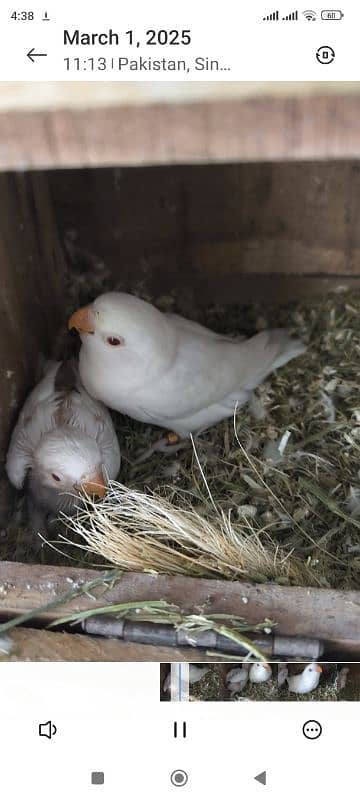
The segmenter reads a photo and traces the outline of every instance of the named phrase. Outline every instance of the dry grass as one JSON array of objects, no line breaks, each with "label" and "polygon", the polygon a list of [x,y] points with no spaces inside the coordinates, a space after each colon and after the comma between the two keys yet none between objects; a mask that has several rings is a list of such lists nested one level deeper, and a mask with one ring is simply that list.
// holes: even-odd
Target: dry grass
[{"label": "dry grass", "polygon": [[283,578],[285,582],[305,585],[316,583],[316,576],[311,569],[294,558],[272,542],[270,532],[265,529],[257,529],[248,520],[232,519],[231,513],[226,514],[214,508],[209,498],[209,512],[204,516],[192,508],[195,497],[179,492],[170,501],[157,494],[140,492],[113,481],[105,498],[99,504],[88,499],[86,508],[75,518],[66,518],[68,534],[61,537],[62,542],[84,548],[117,566],[127,570],[234,579],[244,577],[257,581],[274,580]]},{"label": "dry grass", "polygon": [[[280,547],[282,553],[290,553],[304,566],[309,567],[316,580],[324,586],[357,590],[360,586],[360,404],[358,375],[360,356],[360,294],[353,292],[281,307],[256,307],[227,309],[226,317],[220,310],[213,309],[200,319],[215,329],[230,332],[242,330],[247,333],[272,325],[285,325],[309,344],[307,353],[273,374],[259,390],[258,397],[266,413],[263,419],[256,421],[247,407],[237,413],[235,437],[233,420],[226,421],[196,439],[196,451],[216,508],[225,516],[231,512],[232,523],[242,522],[242,532],[259,536],[262,543]],[[136,431],[136,448],[145,448],[157,437],[157,431],[121,419],[121,431],[126,444],[122,482],[134,489],[152,491],[169,501],[178,503],[179,493],[189,493],[193,509],[200,515],[214,520],[214,515],[194,453],[190,447],[171,462],[164,456],[156,455],[150,461],[136,467],[133,463],[135,427]],[[274,579],[287,581],[282,573]]]}]

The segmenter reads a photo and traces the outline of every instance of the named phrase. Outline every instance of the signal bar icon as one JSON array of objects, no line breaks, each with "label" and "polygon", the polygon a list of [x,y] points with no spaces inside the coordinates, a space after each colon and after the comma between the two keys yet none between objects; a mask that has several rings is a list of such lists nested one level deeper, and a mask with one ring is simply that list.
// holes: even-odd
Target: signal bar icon
[{"label": "signal bar icon", "polygon": [[297,10],[295,11],[290,13],[282,18],[283,21],[294,21],[298,20],[298,12]]},{"label": "signal bar icon", "polygon": [[263,21],[279,21],[279,11],[275,11],[271,13],[263,18]]}]

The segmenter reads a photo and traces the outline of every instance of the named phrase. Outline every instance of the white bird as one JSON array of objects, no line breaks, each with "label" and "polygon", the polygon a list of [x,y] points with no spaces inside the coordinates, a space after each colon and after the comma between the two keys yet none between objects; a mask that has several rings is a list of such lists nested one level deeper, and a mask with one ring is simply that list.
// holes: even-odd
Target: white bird
[{"label": "white bird", "polygon": [[229,691],[233,694],[242,691],[245,687],[248,681],[249,677],[249,665],[244,664],[240,667],[237,667],[230,670],[226,675],[226,684]]},{"label": "white bird", "polygon": [[12,435],[6,461],[6,470],[10,481],[16,489],[26,488],[31,525],[37,531],[44,527],[49,514],[74,513],[79,497],[84,493],[102,496],[106,493],[106,478],[113,479],[117,476],[120,466],[120,449],[110,415],[103,405],[90,397],[81,384],[74,361],[62,362],[47,362],[44,376],[31,392],[25,402]]},{"label": "white bird", "polygon": [[345,667],[347,666],[341,668],[337,674],[335,683],[336,687],[339,691],[343,690],[346,686],[348,675],[350,671],[349,667]]},{"label": "white bird", "polygon": [[134,296],[124,293],[111,292],[101,295],[91,304],[74,312],[68,322],[69,329],[75,328],[79,332],[82,342],[79,365],[82,382],[90,394],[110,407],[143,422],[147,422],[171,430],[181,439],[204,430],[224,419],[233,416],[234,410],[251,400],[253,391],[271,372],[305,351],[305,347],[301,341],[291,338],[285,329],[266,330],[248,339],[233,339],[217,333],[175,314],[161,312],[152,305]]},{"label": "white bird", "polygon": [[287,677],[289,691],[295,693],[304,694],[312,691],[317,688],[323,668],[318,664],[313,662],[308,664],[300,674]]},{"label": "white bird", "polygon": [[202,666],[194,664],[189,664],[189,684],[194,684],[198,682],[209,672],[210,668],[209,666]]},{"label": "white bird", "polygon": [[261,662],[252,664],[249,674],[249,679],[251,683],[261,683],[269,680],[272,675],[272,671],[270,665],[264,662]]}]

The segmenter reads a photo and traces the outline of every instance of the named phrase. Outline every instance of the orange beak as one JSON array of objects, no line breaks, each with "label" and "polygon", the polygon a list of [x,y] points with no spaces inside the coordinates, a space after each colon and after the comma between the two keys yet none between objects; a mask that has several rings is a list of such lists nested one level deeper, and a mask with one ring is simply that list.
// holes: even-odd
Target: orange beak
[{"label": "orange beak", "polygon": [[101,498],[105,496],[107,488],[104,482],[103,476],[99,471],[93,476],[92,480],[82,483],[80,489],[86,494],[95,496]]},{"label": "orange beak", "polygon": [[92,317],[91,306],[86,306],[79,309],[72,314],[68,321],[68,329],[71,330],[74,328],[80,333],[84,333],[93,334],[95,330]]},{"label": "orange beak", "polygon": [[322,668],[318,663],[315,668],[315,671],[319,673],[322,673],[323,669]]}]

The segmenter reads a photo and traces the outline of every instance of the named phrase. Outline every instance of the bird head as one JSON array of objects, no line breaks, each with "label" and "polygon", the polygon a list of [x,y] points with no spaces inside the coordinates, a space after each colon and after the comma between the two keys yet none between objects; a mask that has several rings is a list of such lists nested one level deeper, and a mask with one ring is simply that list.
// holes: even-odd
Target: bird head
[{"label": "bird head", "polygon": [[253,680],[267,680],[271,676],[272,672],[271,668],[269,664],[265,662],[253,663],[250,670],[250,674]]},{"label": "bird head", "polygon": [[83,497],[87,495],[102,497],[107,493],[103,475],[101,454],[97,442],[81,431],[77,430],[60,429],[43,436],[34,454],[29,481],[29,487],[34,499],[49,510],[54,512],[62,510],[70,512],[76,504],[76,497]]},{"label": "bird head", "polygon": [[146,363],[149,356],[153,357],[155,348],[161,345],[162,352],[172,347],[168,321],[163,314],[150,304],[139,298],[126,293],[118,292],[111,292],[101,295],[92,303],[75,311],[68,320],[68,330],[76,329],[81,337],[83,347],[89,352],[96,353],[109,364],[116,365],[123,357],[125,352],[129,354],[134,354]]},{"label": "bird head", "polygon": [[320,664],[313,662],[309,664],[305,668],[304,672],[308,674],[316,673],[321,674],[323,670]]}]

